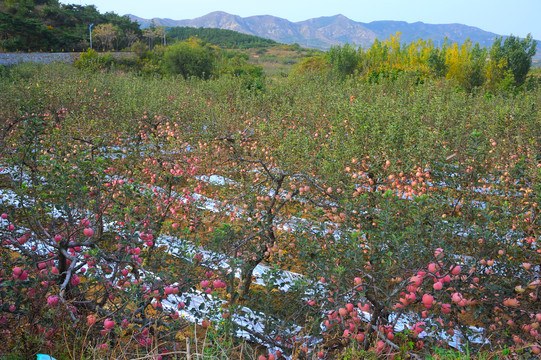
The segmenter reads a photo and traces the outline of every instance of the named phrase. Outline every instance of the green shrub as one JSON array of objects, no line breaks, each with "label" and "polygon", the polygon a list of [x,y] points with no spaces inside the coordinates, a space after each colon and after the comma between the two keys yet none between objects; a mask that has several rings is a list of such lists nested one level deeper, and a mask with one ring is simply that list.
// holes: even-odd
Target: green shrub
[{"label": "green shrub", "polygon": [[359,59],[356,48],[348,43],[343,46],[333,47],[327,52],[327,57],[328,61],[332,68],[339,76],[343,77],[354,74],[355,71],[358,67],[359,63]]},{"label": "green shrub", "polygon": [[116,62],[115,58],[110,54],[99,54],[94,50],[90,49],[82,53],[80,59],[75,62],[75,66],[80,69],[91,71],[95,72],[96,71],[108,69]]},{"label": "green shrub", "polygon": [[203,45],[201,41],[191,40],[190,41],[182,42],[166,48],[163,58],[162,68],[165,74],[179,74],[186,78],[194,77],[206,79],[213,75],[216,68],[216,53],[214,49],[207,45]]}]

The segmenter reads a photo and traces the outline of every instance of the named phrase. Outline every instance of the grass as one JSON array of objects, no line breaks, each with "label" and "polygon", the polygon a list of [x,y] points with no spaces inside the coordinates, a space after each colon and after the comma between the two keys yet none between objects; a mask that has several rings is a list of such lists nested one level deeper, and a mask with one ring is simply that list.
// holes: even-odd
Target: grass
[{"label": "grass", "polygon": [[249,49],[245,51],[250,57],[249,63],[255,65],[260,65],[268,76],[274,78],[287,76],[292,70],[295,64],[299,63],[302,59],[322,53],[313,49],[306,49],[302,48],[298,49],[290,46],[278,45],[263,49],[266,51],[261,51],[261,49]]}]

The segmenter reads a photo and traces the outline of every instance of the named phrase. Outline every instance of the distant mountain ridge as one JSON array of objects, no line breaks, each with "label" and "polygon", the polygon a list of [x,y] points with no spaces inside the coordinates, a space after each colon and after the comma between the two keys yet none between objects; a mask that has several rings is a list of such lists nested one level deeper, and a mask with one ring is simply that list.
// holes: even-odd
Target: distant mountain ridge
[{"label": "distant mountain ridge", "polygon": [[[474,27],[461,24],[428,24],[421,22],[409,23],[401,21],[376,21],[368,23],[356,22],[341,14],[332,16],[314,18],[298,22],[294,22],[278,17],[266,15],[243,17],[220,11],[216,11],[195,19],[175,20],[164,18],[145,19],[130,14],[126,16],[140,24],[142,28],[150,27],[152,21],[157,26],[174,26],[205,27],[226,29],[270,39],[287,44],[297,43],[301,46],[326,50],[332,46],[347,43],[354,44],[365,47],[369,46],[377,39],[383,40],[399,31],[401,31],[401,42],[411,42],[421,38],[426,40],[432,39],[436,45],[443,42],[445,38],[452,42],[462,43],[468,38],[474,42],[487,47],[491,46],[497,34]],[[541,51],[538,40],[538,58]]]}]

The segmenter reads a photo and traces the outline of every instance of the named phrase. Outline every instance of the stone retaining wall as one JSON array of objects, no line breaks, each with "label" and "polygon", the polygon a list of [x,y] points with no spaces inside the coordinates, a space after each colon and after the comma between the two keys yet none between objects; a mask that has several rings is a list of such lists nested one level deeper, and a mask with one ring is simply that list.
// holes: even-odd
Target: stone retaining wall
[{"label": "stone retaining wall", "polygon": [[[31,53],[15,52],[17,53],[0,52],[0,65],[11,65],[25,62],[50,63],[57,61],[71,63],[73,63],[80,58],[82,52],[46,53],[42,52],[36,53]],[[134,57],[137,54],[130,52],[113,52],[109,53],[117,59]]]}]

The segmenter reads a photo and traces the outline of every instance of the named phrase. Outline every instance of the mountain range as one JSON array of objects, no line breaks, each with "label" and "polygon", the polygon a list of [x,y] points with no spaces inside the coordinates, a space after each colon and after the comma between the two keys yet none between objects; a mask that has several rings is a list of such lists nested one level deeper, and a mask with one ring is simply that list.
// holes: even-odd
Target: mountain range
[{"label": "mountain range", "polygon": [[[292,22],[283,18],[267,15],[243,17],[220,11],[216,11],[195,19],[175,20],[164,18],[145,19],[130,14],[126,16],[140,24],[142,28],[147,28],[153,23],[157,26],[173,27],[178,26],[215,28],[226,29],[270,39],[287,44],[297,43],[304,47],[326,50],[332,46],[347,43],[365,47],[369,46],[377,39],[382,40],[401,31],[401,42],[411,42],[421,38],[426,40],[431,39],[437,45],[442,43],[446,37],[450,42],[462,43],[467,39],[486,47],[491,46],[497,34],[474,27],[461,24],[428,24],[421,22],[409,23],[402,21],[376,21],[368,23],[356,22],[341,14],[332,16],[314,18],[298,22]],[[540,45],[538,40],[538,50]]]}]

